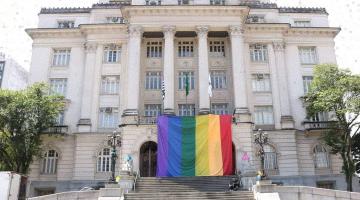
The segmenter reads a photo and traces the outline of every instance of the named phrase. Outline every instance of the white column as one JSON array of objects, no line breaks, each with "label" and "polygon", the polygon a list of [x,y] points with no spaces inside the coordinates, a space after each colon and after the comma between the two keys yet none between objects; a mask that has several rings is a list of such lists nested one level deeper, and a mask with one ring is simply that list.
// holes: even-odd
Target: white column
[{"label": "white column", "polygon": [[174,84],[174,52],[174,42],[175,26],[172,26],[168,25],[163,27],[164,37],[165,41],[164,48],[164,64],[163,75],[165,87],[164,110],[165,115],[166,114],[174,114],[174,95],[175,91]]},{"label": "white column", "polygon": [[85,59],[85,63],[83,75],[82,92],[81,105],[81,109],[80,118],[78,122],[78,131],[81,132],[90,132],[91,126],[91,114],[92,96],[94,80],[93,81],[95,71],[96,61],[96,56],[97,44],[95,43],[86,43],[84,46],[85,54],[86,52]]},{"label": "white column", "polygon": [[199,58],[198,56],[199,66],[199,70],[198,74],[199,80],[199,113],[201,114],[205,114],[209,113],[210,109],[210,101],[208,93],[209,66],[208,61],[208,42],[207,44],[208,27],[206,26],[200,26],[196,27],[197,31],[198,41],[198,50]]},{"label": "white column", "polygon": [[[244,54],[244,46],[243,31],[240,26],[230,26],[229,32],[231,41],[232,61],[233,78],[234,98],[235,114],[241,114],[249,115],[247,99],[246,74],[244,56],[249,56]],[[248,117],[244,120],[248,121],[249,119]]]},{"label": "white column", "polygon": [[278,88],[280,92],[281,90],[280,99],[280,103],[281,121],[281,125],[282,129],[290,129],[294,128],[294,122],[291,113],[289,95],[288,87],[287,74],[287,70],[285,60],[285,52],[284,54],[285,47],[285,43],[281,41],[273,43],[274,55],[275,53],[276,70],[278,81]]},{"label": "white column", "polygon": [[127,97],[127,103],[126,108],[124,111],[124,116],[134,115],[138,115],[139,98],[140,74],[140,65],[141,47],[142,27],[137,25],[129,25],[128,54],[128,64],[127,66],[128,70]]}]

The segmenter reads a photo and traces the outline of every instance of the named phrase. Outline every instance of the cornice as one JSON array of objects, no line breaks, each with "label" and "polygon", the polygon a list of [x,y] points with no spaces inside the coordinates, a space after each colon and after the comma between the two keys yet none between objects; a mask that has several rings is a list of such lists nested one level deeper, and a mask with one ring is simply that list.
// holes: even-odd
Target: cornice
[{"label": "cornice", "polygon": [[82,33],[87,34],[93,34],[110,33],[121,33],[121,32],[126,34],[127,28],[128,26],[125,24],[82,24],[78,27],[80,27]]},{"label": "cornice", "polygon": [[133,16],[170,16],[168,15],[175,16],[193,15],[202,16],[211,15],[211,16],[215,15],[219,16],[223,15],[232,16],[242,16],[247,15],[249,11],[249,7],[245,6],[177,6],[169,6],[165,5],[159,6],[144,6],[138,5],[140,6],[125,6],[121,8],[122,13],[125,18],[130,18]]},{"label": "cornice", "polygon": [[33,39],[42,38],[66,38],[81,37],[82,35],[82,34],[79,28],[64,29],[54,28],[36,28],[32,29],[25,29],[26,33]]}]

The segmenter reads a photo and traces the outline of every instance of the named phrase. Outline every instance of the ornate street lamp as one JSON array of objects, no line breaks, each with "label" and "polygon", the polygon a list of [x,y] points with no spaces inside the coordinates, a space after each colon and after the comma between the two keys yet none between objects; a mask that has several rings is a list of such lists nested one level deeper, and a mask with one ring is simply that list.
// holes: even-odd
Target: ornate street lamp
[{"label": "ornate street lamp", "polygon": [[115,167],[117,156],[116,151],[116,147],[121,147],[121,133],[120,131],[118,135],[118,132],[114,130],[112,135],[108,135],[108,145],[112,147],[111,156],[111,171],[112,173],[109,181],[111,182],[115,182]]},{"label": "ornate street lamp", "polygon": [[261,160],[261,172],[262,174],[261,179],[266,179],[266,176],[264,168],[265,157],[264,146],[265,145],[268,143],[268,134],[262,130],[261,129],[257,129],[259,130],[254,134],[255,141],[254,139],[255,143],[255,144],[259,145],[260,148],[258,152],[258,156],[260,156]]}]

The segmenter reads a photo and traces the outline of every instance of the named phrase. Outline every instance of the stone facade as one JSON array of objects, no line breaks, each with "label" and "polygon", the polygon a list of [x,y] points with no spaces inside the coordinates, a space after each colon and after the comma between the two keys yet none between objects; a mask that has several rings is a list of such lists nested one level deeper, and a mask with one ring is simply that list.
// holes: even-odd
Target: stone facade
[{"label": "stone facade", "polygon": [[29,74],[24,68],[13,59],[11,57],[0,51],[0,88],[4,89],[17,90],[23,89],[27,86],[28,82]]},{"label": "stone facade", "polygon": [[[306,125],[305,110],[299,98],[304,94],[303,76],[312,76],[313,66],[318,63],[336,63],[334,48],[334,37],[340,32],[338,28],[329,27],[326,10],[322,9],[278,8],[276,4],[263,3],[259,1],[224,1],[224,5],[208,5],[212,2],[201,0],[189,1],[191,5],[177,5],[178,1],[163,0],[160,5],[146,5],[147,1],[133,0],[133,2],[115,1],[94,5],[90,8],[63,8],[41,9],[38,28],[26,30],[33,40],[32,66],[30,72],[30,82],[48,82],[52,79],[66,79],[66,91],[65,96],[68,101],[64,119],[66,130],[63,134],[56,136],[44,135],[44,151],[53,149],[58,152],[56,172],[49,174],[42,173],[43,158],[39,158],[31,165],[29,196],[34,196],[43,192],[60,192],[80,189],[85,186],[98,187],[110,177],[110,172],[98,172],[97,163],[99,152],[107,146],[107,136],[115,130],[116,126],[102,128],[100,116],[100,108],[115,108],[118,114],[116,125],[121,124],[122,146],[118,151],[117,172],[123,166],[125,157],[129,155],[133,158],[133,170],[139,172],[140,166],[141,148],[146,141],[157,142],[157,132],[154,118],[145,117],[145,104],[161,105],[161,111],[170,114],[179,114],[179,104],[194,104],[196,113],[205,113],[212,112],[212,104],[218,103],[227,104],[226,112],[234,113],[233,138],[237,169],[252,177],[260,164],[256,153],[258,148],[253,142],[253,135],[259,127],[267,131],[276,157],[276,166],[269,175],[280,184],[316,186],[317,181],[330,181],[335,189],[345,189],[345,180],[340,173],[341,161],[338,156],[330,155],[328,168],[320,169],[315,168],[314,148],[319,142],[319,131],[310,129],[321,125],[317,122]],[[207,96],[209,75],[213,71],[224,71],[226,78],[226,87],[219,89],[213,89],[213,97]],[[160,72],[165,86],[165,98],[162,102],[161,88],[152,89],[146,88],[146,72]],[[194,87],[187,98],[184,90],[179,90],[179,74],[183,71],[194,71]],[[272,106],[272,123],[255,124],[256,106]],[[256,74],[268,74],[270,78],[270,90],[261,92],[253,91],[253,80]],[[113,94],[104,94],[102,84],[104,76],[119,76],[119,90]],[[299,52],[301,47],[311,47],[315,49],[316,62],[308,64],[301,63]],[[57,49],[70,49],[68,64],[61,66],[54,66],[54,54]],[[255,53],[252,48],[254,44],[266,47],[264,62],[256,62],[250,57]],[[106,48],[121,48],[116,57],[116,62],[106,62]],[[161,46],[160,56],[147,56],[155,51],[150,48],[153,41]],[[192,56],[180,56],[183,42],[191,43],[192,49],[182,51]],[[221,56],[209,50],[215,41],[221,44],[219,50]],[[307,27],[299,27],[298,21],[305,21]],[[354,189],[359,190],[358,182]]]}]

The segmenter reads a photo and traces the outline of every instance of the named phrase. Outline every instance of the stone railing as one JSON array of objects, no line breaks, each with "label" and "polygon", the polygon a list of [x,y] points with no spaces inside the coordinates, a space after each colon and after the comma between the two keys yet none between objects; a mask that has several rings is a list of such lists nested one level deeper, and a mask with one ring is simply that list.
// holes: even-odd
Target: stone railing
[{"label": "stone railing", "polygon": [[327,129],[334,126],[338,122],[334,121],[304,121],[303,123],[305,130],[309,130],[307,131],[314,130]]},{"label": "stone railing", "polygon": [[269,199],[276,200],[318,200],[322,199],[333,200],[360,200],[360,193],[355,192],[351,192],[336,190],[327,189],[311,187],[303,186],[279,186],[272,184],[261,184],[261,183],[254,186],[253,189],[255,196],[255,200],[265,200]]},{"label": "stone railing", "polygon": [[99,196],[99,190],[95,190],[91,191],[76,191],[59,193],[48,195],[41,196],[37,197],[28,198],[28,200],[58,200],[62,199],[71,200],[98,200]]},{"label": "stone railing", "polygon": [[44,131],[44,133],[51,134],[64,134],[68,133],[68,126],[66,125],[57,125],[52,127],[51,127]]}]

